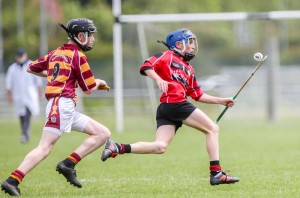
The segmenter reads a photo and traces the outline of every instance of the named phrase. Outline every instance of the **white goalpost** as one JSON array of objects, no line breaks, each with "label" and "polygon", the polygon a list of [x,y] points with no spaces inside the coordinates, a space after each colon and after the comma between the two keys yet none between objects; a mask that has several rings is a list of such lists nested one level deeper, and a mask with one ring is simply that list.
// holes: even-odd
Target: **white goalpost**
[{"label": "white goalpost", "polygon": [[[163,23],[168,22],[188,22],[211,21],[234,21],[257,20],[271,20],[292,19],[296,19],[300,18],[300,11],[278,11],[255,13],[238,12],[222,13],[205,13],[177,14],[159,14],[137,15],[122,15],[121,10],[121,0],[113,0],[112,8],[115,19],[115,22],[113,26],[113,48],[114,58],[113,62],[114,66],[114,107],[116,119],[116,131],[120,133],[124,130],[124,115],[123,92],[123,72],[122,49],[122,23],[133,23],[138,25],[137,28],[139,38],[140,46],[143,52],[142,58],[148,58],[148,54],[146,49],[146,44],[143,26],[142,23],[155,22]],[[153,82],[147,82],[148,90],[151,106],[156,106],[155,102],[154,93]],[[276,54],[268,54],[272,64],[279,64],[278,57],[272,58]],[[271,82],[275,80],[275,79],[271,77],[270,85],[275,84]],[[275,94],[272,98],[276,98],[276,91],[271,94]]]}]

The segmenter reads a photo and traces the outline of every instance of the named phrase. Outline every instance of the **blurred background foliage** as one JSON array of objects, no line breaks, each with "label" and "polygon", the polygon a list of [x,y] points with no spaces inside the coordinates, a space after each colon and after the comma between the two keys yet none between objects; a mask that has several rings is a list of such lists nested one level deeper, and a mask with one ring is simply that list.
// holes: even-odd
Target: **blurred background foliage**
[{"label": "blurred background foliage", "polygon": [[[162,44],[158,44],[156,40],[165,40],[166,35],[171,31],[183,27],[191,29],[197,37],[199,48],[197,56],[191,61],[200,84],[203,88],[208,87],[206,91],[213,94],[227,96],[235,92],[256,64],[252,57],[254,53],[259,51],[270,56],[267,45],[269,38],[276,38],[276,48],[279,52],[280,70],[280,77],[276,79],[278,89],[280,93],[276,98],[280,98],[280,115],[299,115],[299,111],[295,110],[295,104],[299,105],[299,82],[298,77],[300,65],[300,19],[285,19],[276,21],[266,20],[216,21],[180,22],[148,23],[142,24],[146,40],[147,49],[141,49],[137,24],[131,23],[122,24],[123,73],[124,111],[142,114],[155,112],[155,109],[151,109],[147,82],[145,77],[139,74],[139,67],[144,61],[140,53],[145,50],[150,56],[166,49]],[[115,21],[112,12],[112,0],[0,0],[2,21],[3,39],[3,49],[4,73],[14,60],[16,49],[21,47],[26,49],[30,58],[34,60],[44,54],[41,48],[41,23],[40,2],[44,1],[46,9],[43,13],[46,17],[45,25],[47,34],[47,51],[53,50],[62,44],[68,41],[66,33],[57,23],[62,23],[66,25],[71,18],[91,18],[99,30],[95,35],[96,40],[93,50],[86,53],[91,67],[96,77],[103,79],[114,89],[113,46],[113,25]],[[237,12],[256,13],[275,11],[286,11],[291,10],[300,12],[300,0],[294,0],[186,0],[122,0],[122,14],[127,15],[150,14],[203,13]],[[250,111],[263,115],[263,110],[268,108],[269,100],[268,96],[269,84],[276,84],[269,81],[268,69],[275,65],[265,65],[257,75],[255,80],[248,85],[248,91],[240,98],[239,115],[251,116]],[[114,101],[114,92],[98,92],[89,97],[83,97],[82,105],[86,112],[98,114],[107,113],[112,113],[112,108]],[[0,115],[7,115],[13,110],[4,100],[4,91],[0,91]],[[209,111],[219,112],[218,107],[207,107]],[[160,94],[159,90],[155,87],[157,98]],[[1,75],[0,79],[4,83],[5,75]],[[262,100],[267,100],[263,104]]]},{"label": "blurred background foliage", "polygon": [[[237,58],[251,54],[257,49],[261,48],[261,44],[266,37],[265,25],[266,21],[244,21],[242,22],[215,22],[211,23],[205,22],[189,23],[147,24],[145,30],[150,41],[148,44],[150,55],[166,48],[155,43],[157,39],[164,39],[167,33],[171,30],[183,27],[191,27],[192,30],[198,37],[200,52],[197,57],[199,59],[204,56],[208,57],[213,52],[213,58],[208,60],[205,64],[222,65],[238,65],[247,64],[249,59]],[[108,81],[113,81],[113,69],[112,28],[114,21],[111,9],[112,0],[52,0],[46,1],[46,6],[48,42],[48,49],[51,50],[56,48],[63,43],[68,41],[65,32],[57,25],[60,23],[66,24],[71,18],[89,18],[93,20],[98,29],[96,36],[97,41],[94,45],[94,50],[87,53],[90,62],[98,73],[106,77]],[[225,12],[263,12],[285,10],[296,10],[300,8],[300,0],[271,0],[267,1],[255,0],[184,0],[170,0],[166,1],[156,0],[122,0],[122,14],[156,14],[179,13],[202,13]],[[3,35],[4,39],[3,45],[4,49],[4,72],[14,58],[14,53],[17,48],[22,47],[26,49],[31,59],[37,59],[40,55],[40,0],[4,0],[2,4]],[[296,20],[283,20],[272,23],[277,27],[275,31],[281,43],[281,63],[286,64],[295,64],[300,62],[300,45],[299,22]],[[140,57],[136,28],[134,24],[123,25],[123,55],[128,59],[138,57],[138,61],[129,61],[128,64],[137,64],[138,67],[143,61]],[[22,1],[23,7],[22,20],[23,18],[23,31],[18,31],[17,4]],[[244,29],[243,36],[238,36],[236,27]],[[240,40],[245,38],[249,39],[246,43]]]}]

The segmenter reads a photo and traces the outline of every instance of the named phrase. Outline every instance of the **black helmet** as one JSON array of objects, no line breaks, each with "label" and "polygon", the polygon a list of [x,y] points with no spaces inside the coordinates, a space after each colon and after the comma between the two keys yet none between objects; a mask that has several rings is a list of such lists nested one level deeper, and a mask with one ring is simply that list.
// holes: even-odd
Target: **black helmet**
[{"label": "black helmet", "polygon": [[76,18],[78,19],[73,19],[68,22],[67,24],[67,28],[70,33],[76,35],[76,36],[81,32],[85,32],[92,33],[97,31],[97,30],[92,20],[84,18]]},{"label": "black helmet", "polygon": [[76,18],[78,19],[73,19],[68,22],[66,28],[63,24],[59,24],[67,33],[70,39],[71,39],[84,51],[88,51],[92,49],[92,46],[88,45],[86,45],[87,40],[83,43],[79,41],[77,37],[79,33],[83,33],[86,35],[86,39],[89,35],[90,37],[90,33],[93,33],[97,31],[97,29],[93,23],[93,21],[89,19],[83,18]]}]

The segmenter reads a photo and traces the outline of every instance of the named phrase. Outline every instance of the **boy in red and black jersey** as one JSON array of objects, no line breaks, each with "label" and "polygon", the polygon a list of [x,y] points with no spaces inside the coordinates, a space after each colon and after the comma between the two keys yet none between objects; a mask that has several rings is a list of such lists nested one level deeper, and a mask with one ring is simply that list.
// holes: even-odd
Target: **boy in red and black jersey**
[{"label": "boy in red and black jersey", "polygon": [[174,51],[168,49],[168,51],[161,53],[151,57],[144,62],[140,69],[140,73],[143,75],[147,75],[148,70],[154,70],[156,74],[160,75],[160,78],[167,82],[167,89],[163,91],[160,100],[161,103],[174,103],[183,102],[187,100],[187,96],[193,97],[192,98],[197,101],[202,95],[203,93],[199,85],[198,84],[195,76],[193,67],[187,61],[183,60],[180,56],[176,55]]},{"label": "boy in red and black jersey", "polygon": [[13,196],[17,196],[21,195],[18,185],[22,182],[23,178],[36,166],[48,156],[54,145],[63,133],[69,133],[73,130],[88,134],[88,138],[65,159],[57,164],[56,170],[66,178],[68,182],[80,189],[82,186],[76,175],[75,166],[80,160],[103,145],[109,138],[111,134],[108,128],[100,123],[85,115],[76,111],[76,90],[78,85],[87,96],[96,90],[109,88],[104,80],[95,79],[88,63],[87,58],[82,51],[87,51],[92,49],[96,28],[91,20],[83,18],[78,19],[73,19],[68,22],[67,27],[62,26],[68,32],[69,42],[50,52],[46,55],[31,63],[27,69],[28,73],[47,78],[47,82],[45,94],[48,101],[46,109],[47,120],[44,126],[42,136],[38,146],[26,155],[25,159],[19,166],[1,185],[1,189]]},{"label": "boy in red and black jersey", "polygon": [[116,143],[111,140],[108,141],[102,154],[102,159],[104,162],[107,158],[116,156],[119,154],[129,153],[150,154],[157,154],[164,153],[175,135],[178,128],[183,124],[191,127],[203,132],[206,136],[206,141],[207,149],[210,161],[210,184],[213,185],[233,183],[238,182],[240,179],[228,175],[222,171],[219,160],[219,143],[218,136],[219,128],[205,113],[186,100],[188,95],[196,101],[212,104],[221,104],[232,108],[236,101],[231,98],[223,98],[211,96],[203,92],[197,82],[192,65],[188,62],[195,56],[198,47],[196,37],[192,32],[187,29],[180,29],[170,33],[166,39],[166,44],[169,50],[158,54],[147,59],[141,67],[139,72],[143,75],[146,75],[153,79],[157,84],[161,92],[160,104],[157,109],[156,119],[157,125],[156,138],[154,142],[139,142],[132,144],[120,144]]}]

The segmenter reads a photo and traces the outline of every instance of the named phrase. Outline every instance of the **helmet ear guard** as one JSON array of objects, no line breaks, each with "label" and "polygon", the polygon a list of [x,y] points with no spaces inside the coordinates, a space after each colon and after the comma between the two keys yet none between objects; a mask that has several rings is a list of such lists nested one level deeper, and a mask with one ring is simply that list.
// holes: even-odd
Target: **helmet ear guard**
[{"label": "helmet ear guard", "polygon": [[[79,19],[74,19],[70,20],[67,24],[67,27],[62,24],[58,24],[67,32],[69,38],[73,40],[83,51],[88,51],[92,49],[92,46],[86,45],[88,41],[87,39],[91,33],[97,32],[97,29],[93,23],[93,21],[89,19],[81,18],[77,18]],[[79,33],[84,33],[85,35],[86,41],[82,43],[78,38],[77,39]]]}]

